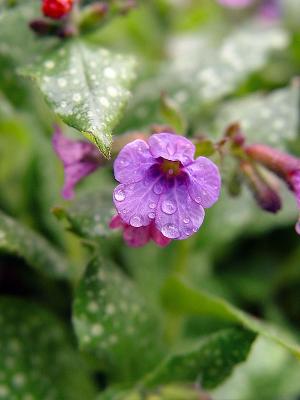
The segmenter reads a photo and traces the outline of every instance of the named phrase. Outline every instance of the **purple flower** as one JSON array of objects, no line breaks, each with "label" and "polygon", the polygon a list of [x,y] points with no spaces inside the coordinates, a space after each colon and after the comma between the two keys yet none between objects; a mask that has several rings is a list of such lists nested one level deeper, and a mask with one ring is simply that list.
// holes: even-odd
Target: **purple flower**
[{"label": "purple flower", "polygon": [[225,7],[236,8],[242,8],[246,7],[250,5],[255,1],[253,0],[218,0],[218,2],[222,5],[227,6]]},{"label": "purple flower", "polygon": [[65,199],[71,199],[74,195],[74,186],[82,179],[94,171],[105,162],[104,160],[95,146],[89,142],[72,140],[63,135],[61,129],[57,126],[56,126],[52,141],[54,150],[62,162],[63,162],[65,179],[62,194]]},{"label": "purple flower", "polygon": [[[263,20],[268,21],[272,21],[276,20],[280,17],[281,13],[280,6],[280,0],[262,0],[258,6],[257,11],[258,9],[258,14]],[[226,7],[236,9],[240,9],[248,7],[256,4],[257,2],[254,0],[217,0],[220,4]]]},{"label": "purple flower", "polygon": [[126,145],[119,154],[114,163],[115,179],[121,183],[114,190],[113,199],[118,212],[123,221],[133,227],[147,226],[154,223],[157,229],[166,237],[172,239],[186,239],[200,228],[205,215],[204,208],[210,207],[218,200],[221,184],[221,179],[217,166],[211,161],[203,156],[194,160],[195,147],[187,138],[168,133],[154,134],[148,139],[148,143],[142,140],[136,140]]},{"label": "purple flower", "polygon": [[112,219],[109,225],[110,229],[115,229],[119,228],[123,229],[123,237],[126,243],[131,247],[141,247],[148,243],[152,239],[158,246],[163,247],[167,246],[172,240],[163,236],[159,230],[155,227],[154,223],[149,224],[148,226],[144,226],[136,228],[131,226],[123,221],[119,215],[115,215]]},{"label": "purple flower", "polygon": [[264,0],[261,5],[259,9],[259,14],[262,19],[266,21],[273,21],[278,20],[281,14],[280,0]]}]

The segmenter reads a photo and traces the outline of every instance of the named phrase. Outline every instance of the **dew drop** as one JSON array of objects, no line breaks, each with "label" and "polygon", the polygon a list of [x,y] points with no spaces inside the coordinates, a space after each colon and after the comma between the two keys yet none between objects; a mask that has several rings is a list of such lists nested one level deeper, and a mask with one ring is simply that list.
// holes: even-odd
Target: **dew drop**
[{"label": "dew drop", "polygon": [[148,216],[150,219],[154,219],[155,218],[155,214],[156,213],[152,212],[148,214]]},{"label": "dew drop", "polygon": [[176,226],[170,223],[168,223],[162,227],[162,234],[168,238],[174,239],[178,238],[180,234],[179,231]]},{"label": "dew drop", "polygon": [[174,214],[177,209],[177,208],[173,201],[169,200],[166,200],[162,202],[161,208],[163,212],[169,215],[170,215]]},{"label": "dew drop", "polygon": [[137,215],[130,218],[130,225],[134,227],[141,227],[142,225],[142,220],[140,216]]},{"label": "dew drop", "polygon": [[191,227],[185,227],[184,229],[184,233],[188,236],[190,236],[193,232],[193,228]]},{"label": "dew drop", "polygon": [[119,163],[124,167],[128,166],[129,165],[129,161],[127,159],[123,158],[122,158],[120,160],[119,158]]},{"label": "dew drop", "polygon": [[202,200],[203,199],[199,196],[197,197],[195,197],[195,201],[200,204],[201,204]]},{"label": "dew drop", "polygon": [[155,184],[153,188],[154,193],[158,195],[160,195],[163,191],[163,186],[162,184],[158,182],[158,183]]},{"label": "dew drop", "polygon": [[187,224],[190,222],[190,219],[186,217],[186,218],[183,219],[183,221],[186,225]]},{"label": "dew drop", "polygon": [[125,194],[124,190],[120,189],[119,189],[114,192],[114,196],[115,200],[120,202],[125,200]]},{"label": "dew drop", "polygon": [[156,203],[152,202],[150,202],[148,206],[149,206],[150,209],[155,209],[156,207]]}]

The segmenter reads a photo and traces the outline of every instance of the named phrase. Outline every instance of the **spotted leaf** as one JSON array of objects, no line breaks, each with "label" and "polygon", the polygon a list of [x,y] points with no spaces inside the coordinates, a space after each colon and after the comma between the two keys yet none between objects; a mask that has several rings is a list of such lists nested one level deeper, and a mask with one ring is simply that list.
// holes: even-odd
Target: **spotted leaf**
[{"label": "spotted leaf", "polygon": [[284,49],[288,44],[288,34],[281,28],[277,26],[264,26],[255,22],[236,27],[228,36],[217,36],[215,30],[213,35],[205,31],[173,37],[168,46],[169,62],[163,65],[158,75],[140,83],[135,90],[135,94],[129,104],[129,111],[121,127],[122,130],[132,128],[143,127],[150,123],[164,122],[159,113],[157,94],[162,90],[166,92],[170,98],[176,101],[187,117],[193,117],[201,112],[201,107],[220,100],[237,89],[252,73],[261,69],[268,61],[272,51]]},{"label": "spotted leaf", "polygon": [[229,328],[231,329],[222,330],[205,338],[193,345],[191,349],[183,351],[179,353],[175,353],[166,358],[156,370],[146,378],[145,383],[147,386],[175,382],[193,382],[197,381],[205,388],[212,388],[216,386],[229,376],[235,366],[246,359],[256,335],[248,330],[236,328]]},{"label": "spotted leaf", "polygon": [[112,191],[105,191],[100,192],[95,192],[87,193],[75,199],[69,208],[59,207],[55,207],[53,210],[54,214],[59,218],[65,218],[69,224],[68,229],[81,237],[92,239],[109,236],[113,232],[109,227],[109,223],[112,217],[116,212],[113,206],[112,199]]},{"label": "spotted leaf", "polygon": [[110,376],[124,380],[131,380],[140,376],[151,368],[163,353],[160,344],[160,326],[158,316],[148,306],[132,281],[112,263],[95,259],[88,266],[87,271],[76,292],[73,310],[73,320],[75,329],[81,348],[96,355],[100,363]]},{"label": "spotted leaf", "polygon": [[0,298],[0,319],[1,323],[0,346],[0,399],[7,399],[75,399],[92,399],[94,390],[90,382],[84,365],[68,343],[68,339],[61,325],[52,315],[33,303],[25,303],[24,301],[11,298]]},{"label": "spotted leaf", "polygon": [[23,68],[22,74],[34,79],[44,95],[48,103],[57,115],[61,117],[67,124],[79,130],[99,148],[106,157],[110,156],[112,140],[112,130],[115,126],[130,95],[129,88],[134,78],[135,61],[130,57],[112,53],[105,49],[94,46],[78,40],[72,40],[64,46],[47,56],[42,62]]},{"label": "spotted leaf", "polygon": [[228,101],[220,109],[216,121],[216,130],[221,134],[228,124],[235,122],[240,123],[242,128],[246,134],[248,142],[264,143],[284,149],[289,141],[296,139],[298,134],[300,91],[300,87],[299,80],[295,80],[291,86],[283,89],[275,90],[268,95],[256,94],[243,99]]},{"label": "spotted leaf", "polygon": [[30,229],[22,225],[0,211],[0,251],[3,252],[13,254],[22,258],[31,266],[48,276],[60,278],[70,277],[72,274],[71,268],[60,253],[56,250],[41,236]]},{"label": "spotted leaf", "polygon": [[296,343],[293,339],[275,327],[261,321],[236,308],[229,303],[222,299],[200,290],[194,288],[185,282],[176,277],[171,277],[164,288],[163,294],[164,304],[168,309],[177,314],[205,316],[206,315],[212,316],[224,321],[239,325],[255,334],[259,334],[266,338],[275,342],[283,347],[296,357],[300,359],[300,345]]}]

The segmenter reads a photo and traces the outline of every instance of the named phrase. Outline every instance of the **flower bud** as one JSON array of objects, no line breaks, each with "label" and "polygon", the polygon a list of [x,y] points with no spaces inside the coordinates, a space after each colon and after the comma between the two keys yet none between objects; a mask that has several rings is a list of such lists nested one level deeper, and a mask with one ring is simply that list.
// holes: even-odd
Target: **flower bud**
[{"label": "flower bud", "polygon": [[255,168],[251,162],[245,161],[240,162],[240,168],[248,186],[252,192],[256,200],[258,205],[264,210],[268,212],[275,213],[281,209],[281,200],[277,192],[260,172]]},{"label": "flower bud", "polygon": [[43,0],[42,3],[42,11],[45,16],[54,19],[60,19],[66,15],[70,12],[73,6],[74,0]]},{"label": "flower bud", "polygon": [[250,157],[251,159],[256,161],[263,165],[270,170],[275,173],[280,177],[286,180],[290,174],[297,170],[300,170],[300,160],[297,158],[281,151],[265,145],[259,144],[256,144],[245,147],[246,152]]},{"label": "flower bud", "polygon": [[84,8],[81,13],[80,20],[79,24],[81,29],[87,30],[92,29],[100,23],[104,18],[107,15],[109,8],[107,3],[101,2],[100,1],[92,4]]},{"label": "flower bud", "polygon": [[56,35],[58,31],[58,26],[57,24],[52,22],[53,21],[49,21],[42,19],[36,19],[31,21],[29,25],[32,30],[37,34],[41,36],[43,36]]}]

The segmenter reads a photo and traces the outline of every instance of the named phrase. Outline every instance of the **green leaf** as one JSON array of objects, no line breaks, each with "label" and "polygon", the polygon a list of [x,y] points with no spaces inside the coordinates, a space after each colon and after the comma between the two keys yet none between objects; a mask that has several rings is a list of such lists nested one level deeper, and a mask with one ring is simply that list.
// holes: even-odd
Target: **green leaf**
[{"label": "green leaf", "polygon": [[123,110],[130,95],[129,88],[134,78],[135,62],[131,57],[112,53],[105,49],[94,46],[78,40],[72,40],[49,55],[40,62],[22,69],[22,74],[32,78],[37,84],[43,93],[48,103],[55,113],[62,118],[64,122],[80,131],[98,147],[106,157],[110,157],[112,138],[112,130],[118,122]]},{"label": "green leaf", "polygon": [[175,276],[169,279],[163,291],[163,298],[165,306],[169,309],[178,314],[200,315],[206,315],[216,317],[222,320],[238,324],[251,331],[272,340],[286,349],[300,359],[300,346],[284,334],[278,329],[250,316],[246,313],[236,308],[224,300],[216,296],[209,294],[204,291],[195,289]]},{"label": "green leaf", "polygon": [[88,267],[85,275],[76,291],[73,312],[73,318],[75,330],[82,349],[92,352],[98,359],[103,368],[111,377],[129,381],[140,376],[151,368],[160,356],[160,326],[157,314],[147,306],[142,296],[138,291],[133,282],[111,262],[94,259]]},{"label": "green leaf", "polygon": [[59,218],[65,218],[69,224],[69,230],[84,238],[95,239],[111,235],[113,231],[109,227],[109,223],[112,217],[115,213],[115,209],[112,202],[112,191],[107,191],[87,193],[75,199],[69,208],[59,207],[55,207],[53,210],[54,214]]},{"label": "green leaf", "polygon": [[27,62],[33,62],[33,59],[39,58],[43,54],[44,54],[51,48],[57,40],[52,38],[43,38],[42,40],[30,29],[29,24],[31,20],[40,16],[40,3],[34,0],[21,1],[14,7],[9,8],[6,6],[0,13],[0,35],[1,39],[0,46],[0,54],[4,55],[19,63],[19,65],[23,65]]},{"label": "green leaf", "polygon": [[41,236],[29,228],[22,225],[13,219],[0,212],[0,251],[18,256],[25,259],[29,266],[36,268],[39,271],[51,277],[64,278],[72,276],[72,272],[71,268],[60,253],[56,250]]},{"label": "green leaf", "polygon": [[258,392],[261,399],[265,400],[284,399],[295,399],[299,393],[300,389],[299,375],[300,373],[300,361],[293,358],[282,348],[260,336],[255,342],[251,349],[251,353],[245,363],[235,370],[231,377],[227,380],[213,392],[211,394],[214,400],[234,399],[245,400],[252,400],[256,398]]},{"label": "green leaf", "polygon": [[300,85],[298,80],[295,80],[291,86],[283,89],[275,90],[268,95],[258,94],[253,95],[237,100],[229,101],[220,107],[216,121],[216,130],[221,134],[230,123],[236,122],[240,123],[242,129],[246,135],[247,141],[254,142],[265,143],[280,148],[285,149],[288,142],[296,138],[298,134],[298,123],[300,95]]},{"label": "green leaf", "polygon": [[12,298],[0,298],[0,307],[1,330],[0,337],[0,397],[4,399],[64,399],[68,400],[93,399],[93,387],[87,375],[85,367],[79,357],[70,346],[66,335],[60,323],[48,312],[34,304]]},{"label": "green leaf", "polygon": [[250,23],[237,28],[224,38],[223,32],[217,37],[215,27],[210,27],[211,30],[173,37],[168,46],[169,57],[168,62],[162,65],[158,75],[143,80],[137,87],[128,108],[127,117],[119,130],[148,126],[146,124],[162,122],[159,113],[158,94],[163,91],[178,103],[185,116],[191,118],[200,113],[205,106],[218,101],[233,92],[248,78],[250,74],[262,68],[268,61],[271,53],[275,50],[282,50],[288,46],[288,34],[281,28],[277,26],[264,26],[254,23]]},{"label": "green leaf", "polygon": [[186,126],[186,122],[178,106],[175,101],[166,96],[163,92],[160,99],[160,111],[162,115],[165,120],[170,126],[172,128],[179,134],[184,134],[185,132]]},{"label": "green leaf", "polygon": [[226,378],[237,364],[245,360],[250,350],[252,344],[256,336],[256,334],[244,329],[233,328],[220,331],[207,337],[196,344],[193,344],[192,349],[171,355],[151,374],[145,380],[145,384],[150,386],[173,382],[193,382],[197,381],[205,388],[212,388],[216,386]]}]

